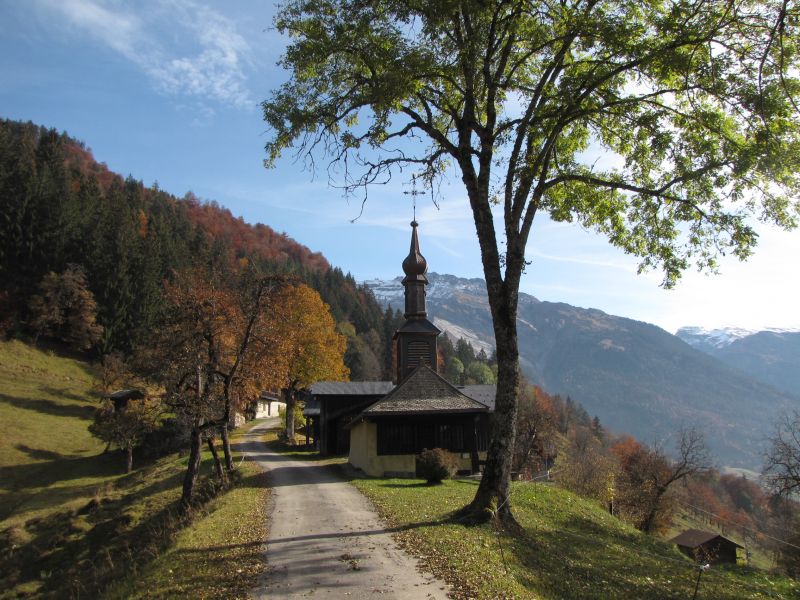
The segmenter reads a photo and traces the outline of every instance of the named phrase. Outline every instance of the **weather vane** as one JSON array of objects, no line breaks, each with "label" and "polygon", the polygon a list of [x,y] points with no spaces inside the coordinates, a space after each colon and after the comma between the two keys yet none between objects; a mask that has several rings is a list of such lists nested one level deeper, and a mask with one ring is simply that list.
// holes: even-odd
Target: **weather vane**
[{"label": "weather vane", "polygon": [[413,221],[416,221],[416,196],[424,194],[424,192],[416,191],[416,174],[412,178],[412,191],[404,191],[403,194],[412,196]]}]

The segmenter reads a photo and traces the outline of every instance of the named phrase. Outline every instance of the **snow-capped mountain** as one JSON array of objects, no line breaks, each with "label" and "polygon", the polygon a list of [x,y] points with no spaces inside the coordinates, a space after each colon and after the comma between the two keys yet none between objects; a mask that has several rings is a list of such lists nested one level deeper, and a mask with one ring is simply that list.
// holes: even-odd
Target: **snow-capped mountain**
[{"label": "snow-capped mountain", "polygon": [[[451,298],[458,294],[464,294],[478,296],[486,296],[486,286],[484,280],[479,278],[471,279],[460,278],[455,276],[431,272],[426,275],[429,281],[426,298],[430,300],[441,300]],[[397,277],[391,280],[372,279],[362,282],[369,287],[375,296],[381,303],[389,304],[397,308],[402,308],[404,301],[404,289],[402,285],[402,277]]]},{"label": "snow-capped mountain", "polygon": [[696,326],[687,326],[679,329],[676,333],[677,336],[687,343],[699,349],[703,349],[706,347],[721,349],[726,347],[737,341],[761,332],[767,332],[780,335],[783,334],[800,332],[800,329],[774,328],[766,328],[762,330],[758,330],[733,327],[729,327],[712,329]]}]

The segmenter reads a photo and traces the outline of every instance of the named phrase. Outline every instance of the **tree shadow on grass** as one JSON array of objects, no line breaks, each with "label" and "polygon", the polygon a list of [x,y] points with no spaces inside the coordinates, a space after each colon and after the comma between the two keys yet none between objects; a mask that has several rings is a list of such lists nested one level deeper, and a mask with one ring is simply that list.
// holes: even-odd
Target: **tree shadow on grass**
[{"label": "tree shadow on grass", "polygon": [[[34,488],[49,487],[59,482],[78,479],[106,477],[121,474],[124,470],[123,459],[119,453],[110,453],[89,456],[75,457],[63,457],[30,464],[14,464],[0,467],[0,481],[5,489],[16,491]],[[49,451],[18,445],[17,449],[21,450],[33,457],[41,457],[57,454]]]},{"label": "tree shadow on grass", "polygon": [[[96,597],[111,583],[122,579],[137,571],[171,544],[177,531],[192,521],[191,515],[182,514],[178,509],[179,481],[183,475],[182,471],[168,470],[151,479],[149,485],[140,488],[141,479],[128,478],[122,483],[123,495],[115,499],[108,497],[93,500],[77,511],[62,511],[28,521],[23,527],[30,539],[11,551],[0,542],[0,589],[13,590],[22,586],[40,586],[37,593],[42,597],[55,598]],[[202,514],[203,507],[214,495],[215,486],[204,477],[198,484],[196,514]],[[154,502],[162,507],[136,522],[136,515]],[[157,497],[166,489],[175,489],[173,501]],[[84,497],[94,492],[86,488]],[[71,488],[71,494],[75,494],[76,488]]]},{"label": "tree shadow on grass", "polygon": [[33,459],[37,461],[53,461],[65,458],[62,454],[52,451],[44,449],[38,449],[30,447],[24,444],[16,444],[14,448],[26,454]]},{"label": "tree shadow on grass", "polygon": [[68,389],[47,386],[43,386],[38,389],[47,394],[59,398],[64,398],[72,401],[83,402],[95,402],[99,399],[99,395],[95,393],[78,394]]},{"label": "tree shadow on grass", "polygon": [[[657,548],[655,544],[635,533],[610,531],[585,518],[568,519],[556,529],[546,530],[530,527],[511,533],[506,531],[498,538],[509,558],[510,570],[519,583],[527,589],[535,589],[548,596],[576,599],[623,598],[673,599],[690,597],[697,572],[692,563],[670,555],[666,548]],[[728,600],[740,598],[743,591],[729,588],[715,588],[712,594],[702,596]]]},{"label": "tree shadow on grass", "polygon": [[[89,405],[63,404],[50,400],[44,399],[39,399],[21,398],[0,393],[0,402],[5,402],[17,408],[28,410],[61,417],[73,417],[91,421],[97,408]],[[80,399],[85,401],[85,397]]]}]

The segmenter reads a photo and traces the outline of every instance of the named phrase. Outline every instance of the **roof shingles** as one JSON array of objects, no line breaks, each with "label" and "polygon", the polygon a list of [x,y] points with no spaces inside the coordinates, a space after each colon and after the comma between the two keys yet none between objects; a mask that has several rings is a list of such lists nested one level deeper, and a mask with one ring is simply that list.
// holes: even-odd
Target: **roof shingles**
[{"label": "roof shingles", "polygon": [[485,412],[489,410],[487,405],[469,397],[457,389],[427,366],[421,365],[410,374],[406,379],[383,398],[372,405],[363,412],[362,416],[369,417],[405,414],[420,414],[464,412]]},{"label": "roof shingles", "polygon": [[383,395],[391,391],[394,385],[391,381],[370,381],[348,382],[323,381],[315,383],[311,387],[311,393],[316,396],[325,395],[340,395],[345,396],[368,395]]}]

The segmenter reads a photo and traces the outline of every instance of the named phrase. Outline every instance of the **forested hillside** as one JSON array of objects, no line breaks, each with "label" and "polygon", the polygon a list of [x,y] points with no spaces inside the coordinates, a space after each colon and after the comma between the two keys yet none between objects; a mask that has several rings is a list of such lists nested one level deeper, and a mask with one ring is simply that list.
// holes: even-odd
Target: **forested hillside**
[{"label": "forested hillside", "polygon": [[71,264],[80,267],[97,304],[97,321],[102,327],[102,337],[92,346],[95,354],[106,354],[114,350],[129,353],[156,322],[164,306],[163,284],[193,265],[223,273],[254,263],[263,271],[293,274],[319,291],[348,340],[347,360],[353,378],[381,379],[388,370],[388,341],[398,315],[381,309],[370,292],[358,286],[350,275],[330,266],[324,257],[263,224],[249,225],[214,202],[203,202],[189,192],[182,198],[114,173],[95,159],[85,145],[63,133],[31,124],[2,120],[0,124],[0,330],[12,335],[23,333],[34,334],[30,301],[39,291],[47,273],[64,273]]}]

